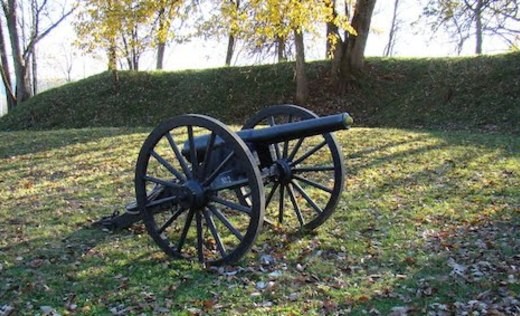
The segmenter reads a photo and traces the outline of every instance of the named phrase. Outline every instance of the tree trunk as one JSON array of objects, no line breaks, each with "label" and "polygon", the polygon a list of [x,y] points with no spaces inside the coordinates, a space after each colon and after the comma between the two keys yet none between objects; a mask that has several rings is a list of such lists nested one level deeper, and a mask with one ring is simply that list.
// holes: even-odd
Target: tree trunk
[{"label": "tree trunk", "polygon": [[[341,39],[339,35],[339,29],[337,25],[332,22],[327,22],[326,25],[326,45],[325,58],[327,59],[333,57],[336,53],[338,48],[341,44]],[[333,0],[331,5],[333,9],[333,16],[334,20],[337,16],[337,13],[335,8],[336,6],[336,2],[337,1]],[[338,41],[333,44],[330,39],[332,39],[330,38],[334,37],[338,39]]]},{"label": "tree trunk", "polygon": [[[127,38],[126,40],[126,35],[122,32],[121,37],[123,44],[124,52],[123,52],[126,62],[128,69],[129,70],[133,70],[133,63],[131,53],[131,49],[129,46]],[[108,64],[109,69],[114,66],[110,66],[116,63],[111,60],[111,59],[116,58],[115,55],[115,44],[113,44],[113,45],[109,50],[109,66]],[[123,69],[125,68],[121,65],[120,64],[122,70]]]},{"label": "tree trunk", "polygon": [[31,58],[32,78],[32,94],[35,95],[38,93],[38,79],[37,73],[38,75],[37,68],[37,64],[36,49],[36,45],[33,45],[31,54]]},{"label": "tree trunk", "polygon": [[137,27],[135,27],[132,33],[133,41],[132,40],[131,50],[133,69],[131,70],[138,71],[139,71],[139,66],[140,54],[139,49],[135,46],[138,41],[138,31]]},{"label": "tree trunk", "polygon": [[17,4],[16,0],[8,0],[8,7],[5,11],[9,36],[11,44],[16,80],[16,103],[19,104],[24,101],[25,101],[31,97],[31,87],[28,68],[27,67],[27,61],[23,56],[18,29],[17,11]]},{"label": "tree trunk", "polygon": [[163,68],[164,57],[166,46],[166,39],[165,32],[167,32],[166,27],[167,29],[168,25],[167,21],[165,21],[166,17],[165,18],[166,13],[166,9],[163,5],[160,9],[158,13],[159,26],[159,30],[157,38],[158,42],[157,51],[156,70],[162,70]]},{"label": "tree trunk", "polygon": [[235,36],[232,34],[230,34],[228,38],[228,44],[225,63],[226,66],[230,66],[234,52],[235,44]]},{"label": "tree trunk", "polygon": [[117,69],[117,59],[116,48],[113,44],[108,50],[108,69],[111,70]]},{"label": "tree trunk", "polygon": [[[31,87],[32,83],[30,79],[30,70],[32,65],[34,74],[35,86],[36,91],[37,68],[36,57],[36,44],[47,35],[70,15],[74,12],[75,6],[62,14],[58,19],[45,29],[40,32],[39,23],[45,13],[49,1],[45,0],[38,4],[34,0],[31,4],[32,13],[33,15],[32,28],[30,35],[26,40],[26,47],[21,47],[25,43],[20,35],[19,27],[24,35],[25,33],[25,23],[19,21],[17,16],[19,12],[23,14],[23,8],[19,4],[17,0],[4,0],[0,1],[6,21],[7,28],[9,35],[11,50],[14,66],[16,92],[12,94],[11,101],[15,101],[14,106],[29,99],[32,95],[33,91]],[[7,58],[2,55],[2,66],[4,73],[1,78],[5,81],[10,81]],[[3,54],[7,51],[6,46],[2,39],[4,49]],[[31,58],[34,62],[30,65]],[[13,90],[11,83],[11,91]]]},{"label": "tree trunk", "polygon": [[116,94],[119,94],[120,89],[119,74],[117,68],[117,55],[115,39],[113,38],[110,39],[111,45],[108,50],[108,69],[111,73],[112,75],[113,87]]},{"label": "tree trunk", "polygon": [[342,53],[340,72],[340,89],[345,88],[347,83],[353,80],[357,74],[361,73],[364,65],[364,53],[369,33],[372,14],[375,6],[376,0],[357,0],[354,11],[354,15],[351,23],[353,28],[358,32],[357,36],[350,36],[347,43],[346,48]]},{"label": "tree trunk", "polygon": [[276,40],[277,58],[279,63],[287,61],[287,58],[285,50],[286,48],[285,41],[286,40],[280,37],[277,37]]},{"label": "tree trunk", "polygon": [[479,55],[482,53],[483,32],[482,17],[483,4],[483,0],[477,0],[477,4],[475,9],[476,29],[476,48],[475,53]]},{"label": "tree trunk", "polygon": [[162,42],[158,44],[157,51],[157,60],[156,69],[158,70],[162,70],[163,68],[163,64],[165,51],[166,45],[164,42]]},{"label": "tree trunk", "polygon": [[[229,30],[228,45],[226,55],[225,65],[230,67],[233,56],[235,48],[236,42],[236,38],[234,32],[235,31],[231,29]],[[235,6],[237,10],[240,8],[240,0],[230,0]]]},{"label": "tree trunk", "polygon": [[15,93],[13,89],[10,72],[10,69],[7,56],[7,51],[4,39],[3,28],[2,24],[0,24],[0,73],[6,92],[6,96],[7,108],[8,112],[15,107],[16,103],[16,98]]},{"label": "tree trunk", "polygon": [[308,85],[306,76],[305,71],[305,65],[304,42],[303,30],[295,30],[294,33],[295,40],[296,58],[296,95],[295,99],[297,104],[305,104],[308,96]]},{"label": "tree trunk", "polygon": [[139,69],[139,57],[138,53],[133,47],[132,51],[131,60],[132,66],[131,70],[136,71],[140,70]]},{"label": "tree trunk", "polygon": [[383,55],[386,57],[390,56],[393,54],[393,50],[395,42],[395,35],[397,31],[397,16],[399,4],[399,0],[395,0],[394,3],[393,13],[392,18],[388,41],[387,44],[384,49]]},{"label": "tree trunk", "polygon": [[[331,76],[335,82],[339,81],[338,79],[340,72],[341,59],[343,55],[343,51],[346,49],[346,45],[351,34],[346,31],[344,33],[344,37],[343,41],[339,35],[339,29],[337,33],[338,41],[332,59]],[[350,16],[349,4],[345,0],[344,4],[344,8],[345,16]],[[338,17],[337,16],[337,12],[333,11],[334,18]]]},{"label": "tree trunk", "polygon": [[[37,61],[37,57],[36,55],[37,51],[36,47],[36,43],[32,43],[34,44],[29,48],[29,54],[31,57],[32,82],[32,94],[35,95],[38,93],[38,80]],[[32,34],[40,34],[39,25],[39,19],[37,5],[36,1],[31,1],[32,23]],[[31,39],[32,37],[35,35],[31,35]]]}]

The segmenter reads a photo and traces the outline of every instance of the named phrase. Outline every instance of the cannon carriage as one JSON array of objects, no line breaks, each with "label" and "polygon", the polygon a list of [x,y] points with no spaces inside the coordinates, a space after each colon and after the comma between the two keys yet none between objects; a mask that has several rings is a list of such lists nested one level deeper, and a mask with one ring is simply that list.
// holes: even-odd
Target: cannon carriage
[{"label": "cannon carriage", "polygon": [[265,222],[275,225],[282,225],[290,230],[313,230],[322,224],[333,212],[339,200],[344,184],[345,169],[340,147],[332,132],[349,128],[353,121],[347,113],[321,117],[306,109],[292,105],[280,105],[266,108],[252,116],[239,131],[235,132],[219,121],[207,116],[192,114],[178,116],[162,123],[153,130],[145,141],[139,153],[135,171],[135,187],[136,201],[126,206],[126,213],[101,220],[101,224],[112,229],[126,227],[138,221],[143,220],[149,234],[164,252],[173,257],[194,258],[207,265],[219,265],[235,263],[247,253],[254,243]]}]

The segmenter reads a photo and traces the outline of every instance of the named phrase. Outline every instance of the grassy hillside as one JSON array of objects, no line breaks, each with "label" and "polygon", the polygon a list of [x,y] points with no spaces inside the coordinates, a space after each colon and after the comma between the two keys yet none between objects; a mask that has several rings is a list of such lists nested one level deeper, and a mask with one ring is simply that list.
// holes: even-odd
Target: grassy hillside
[{"label": "grassy hillside", "polygon": [[[415,128],[420,127],[450,129],[481,129],[520,133],[520,53],[503,55],[466,58],[400,59],[369,58],[367,62],[366,75],[344,95],[338,95],[330,84],[328,62],[316,62],[309,65],[308,72],[311,88],[311,98],[307,106],[320,113],[347,111],[353,114],[358,126],[378,126]],[[229,123],[240,124],[253,112],[266,105],[294,102],[293,64],[287,63],[276,65],[213,69],[198,71],[121,73],[119,88],[115,88],[110,73],[104,73],[42,93],[27,102],[0,120],[0,130],[75,128],[97,126],[150,126],[174,115],[191,112],[209,114]]]},{"label": "grassy hillside", "polygon": [[[420,132],[377,128],[357,128],[336,133],[348,165],[347,183],[335,213],[315,233],[297,237],[285,228],[266,225],[255,245],[238,266],[208,271],[196,263],[168,259],[139,225],[128,231],[112,233],[90,228],[89,223],[122,208],[125,203],[133,200],[133,170],[137,153],[148,131],[131,128],[96,128],[47,131],[0,132],[0,224],[0,315],[330,315],[515,315],[520,309],[518,270],[520,263],[520,155],[520,138],[515,135],[466,132],[424,131]],[[274,261],[266,265],[261,255],[270,255]]]}]

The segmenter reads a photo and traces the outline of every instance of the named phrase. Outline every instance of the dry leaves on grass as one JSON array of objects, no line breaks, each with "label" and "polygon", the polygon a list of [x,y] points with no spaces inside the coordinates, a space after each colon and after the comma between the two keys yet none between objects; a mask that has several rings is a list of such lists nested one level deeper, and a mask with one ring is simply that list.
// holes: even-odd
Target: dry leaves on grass
[{"label": "dry leaves on grass", "polygon": [[428,248],[446,259],[446,264],[450,269],[449,275],[444,278],[444,284],[447,288],[461,284],[465,286],[473,286],[484,289],[466,300],[445,304],[437,303],[429,305],[428,315],[516,315],[520,314],[520,294],[513,291],[512,286],[517,285],[520,274],[520,242],[518,234],[519,225],[512,221],[506,222],[483,220],[481,222],[457,228],[451,231],[440,233],[429,240]]}]

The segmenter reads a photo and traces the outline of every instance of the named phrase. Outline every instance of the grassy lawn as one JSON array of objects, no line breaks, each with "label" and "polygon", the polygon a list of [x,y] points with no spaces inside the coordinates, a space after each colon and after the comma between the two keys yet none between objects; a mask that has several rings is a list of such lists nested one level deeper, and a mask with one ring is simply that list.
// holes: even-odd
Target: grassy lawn
[{"label": "grassy lawn", "polygon": [[[236,266],[206,271],[197,263],[170,260],[154,244],[141,225],[117,234],[90,228],[92,222],[133,200],[134,167],[139,149],[149,130],[124,128],[90,129],[0,133],[0,314],[52,314],[110,315],[145,314],[275,314],[296,315],[305,314],[438,315],[471,313],[520,314],[520,215],[520,138],[514,135],[356,128],[338,134],[348,168],[346,188],[335,214],[313,234],[295,238],[282,230],[266,227],[250,253]],[[265,255],[272,259],[265,265]]]}]

